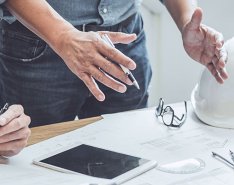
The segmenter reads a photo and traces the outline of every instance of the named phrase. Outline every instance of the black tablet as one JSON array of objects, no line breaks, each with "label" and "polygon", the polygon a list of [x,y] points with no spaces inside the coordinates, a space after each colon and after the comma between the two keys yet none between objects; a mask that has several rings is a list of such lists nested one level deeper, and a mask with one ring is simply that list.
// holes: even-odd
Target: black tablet
[{"label": "black tablet", "polygon": [[126,181],[147,171],[155,167],[157,164],[156,162],[138,157],[133,156],[108,150],[84,144],[78,144],[78,145],[67,147],[49,154],[43,156],[33,161],[35,164],[52,169],[62,172],[69,173],[77,173],[99,178],[108,179],[112,180],[119,184]]}]

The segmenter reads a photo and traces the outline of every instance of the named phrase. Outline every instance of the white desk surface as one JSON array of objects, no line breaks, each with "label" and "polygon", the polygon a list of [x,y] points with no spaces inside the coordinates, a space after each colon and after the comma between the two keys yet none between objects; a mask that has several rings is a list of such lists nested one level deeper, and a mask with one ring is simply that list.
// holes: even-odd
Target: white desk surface
[{"label": "white desk surface", "polygon": [[[18,155],[7,160],[0,159],[0,163],[7,163],[5,164],[0,164],[0,185],[27,185],[31,184],[56,185],[73,185],[81,184],[85,182],[94,183],[105,184],[106,181],[88,177],[83,175],[73,175],[60,173],[31,164],[33,159],[49,152],[77,142],[81,142],[104,148],[145,158],[157,160],[159,164],[165,164],[181,160],[192,158],[198,158],[203,160],[206,164],[205,168],[199,172],[191,174],[173,174],[162,172],[156,169],[147,172],[130,181],[123,184],[126,185],[205,185],[209,184],[216,185],[231,185],[234,181],[234,170],[212,157],[210,152],[214,151],[228,157],[229,148],[234,150],[234,130],[217,128],[211,127],[200,122],[194,114],[191,106],[189,102],[188,107],[188,116],[185,124],[179,129],[170,129],[166,127],[159,121],[155,117],[153,108],[136,111],[107,115],[103,115],[104,119],[80,129],[71,132],[28,147]],[[184,111],[183,103],[179,103],[172,105],[178,114]]]}]

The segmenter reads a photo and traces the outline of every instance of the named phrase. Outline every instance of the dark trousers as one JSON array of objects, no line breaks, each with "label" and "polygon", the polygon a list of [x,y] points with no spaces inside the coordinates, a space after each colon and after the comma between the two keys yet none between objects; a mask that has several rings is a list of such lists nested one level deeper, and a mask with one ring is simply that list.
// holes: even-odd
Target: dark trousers
[{"label": "dark trousers", "polygon": [[[145,43],[145,34],[143,28],[142,18],[139,14],[135,14],[120,24],[109,27],[103,27],[92,25],[86,26],[86,31],[96,31],[103,30],[116,32],[117,31],[128,33],[137,33],[138,39],[132,43],[127,45],[119,44],[115,47],[136,62],[137,66],[133,73],[139,84],[141,89],[137,90],[134,86],[128,86],[127,92],[123,94],[114,91],[107,87],[98,83],[99,86],[106,96],[106,100],[102,102],[97,101],[92,95],[82,81],[69,70],[61,58],[43,41],[23,26],[18,21],[10,25],[5,22],[1,22],[0,45],[0,63],[1,77],[0,81],[1,89],[1,103],[7,102],[11,104],[22,104],[25,109],[26,114],[30,116],[32,120],[31,127],[59,122],[73,120],[77,115],[80,119],[104,114],[130,110],[147,107],[148,92],[147,92],[151,77],[151,68],[148,59]],[[77,26],[77,29],[81,29],[83,26]]]}]

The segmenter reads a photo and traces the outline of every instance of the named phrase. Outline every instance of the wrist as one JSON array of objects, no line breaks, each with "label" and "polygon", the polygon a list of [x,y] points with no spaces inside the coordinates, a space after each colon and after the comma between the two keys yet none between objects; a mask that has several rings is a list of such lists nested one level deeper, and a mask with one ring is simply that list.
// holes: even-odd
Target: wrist
[{"label": "wrist", "polygon": [[67,39],[68,43],[70,39],[69,38],[69,32],[74,31],[72,30],[77,30],[69,23],[63,23],[65,24],[60,24],[55,30],[50,32],[51,33],[48,39],[47,38],[48,42],[47,42],[53,50],[56,50],[54,51],[58,53],[60,52],[63,45],[64,45],[64,41],[66,41]]},{"label": "wrist", "polygon": [[179,30],[180,30],[181,34],[183,33],[184,29],[191,20],[192,15],[187,15],[182,17],[177,25]]},{"label": "wrist", "polygon": [[175,0],[177,1],[171,0],[164,0],[167,8],[175,22],[177,26],[181,33],[182,33],[184,28],[190,21],[194,12],[197,7],[197,1],[195,0]]}]

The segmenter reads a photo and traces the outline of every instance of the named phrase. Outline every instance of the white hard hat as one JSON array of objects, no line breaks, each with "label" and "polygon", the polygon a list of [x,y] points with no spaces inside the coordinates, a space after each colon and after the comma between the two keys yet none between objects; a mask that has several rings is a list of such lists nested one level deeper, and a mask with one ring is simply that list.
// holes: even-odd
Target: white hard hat
[{"label": "white hard hat", "polygon": [[224,46],[228,53],[228,58],[227,62],[226,67],[229,77],[223,84],[219,84],[206,68],[201,76],[199,83],[195,87],[192,92],[191,96],[191,100],[193,108],[196,114],[200,120],[210,125],[218,127],[227,128],[234,128],[234,37],[226,42]]}]

